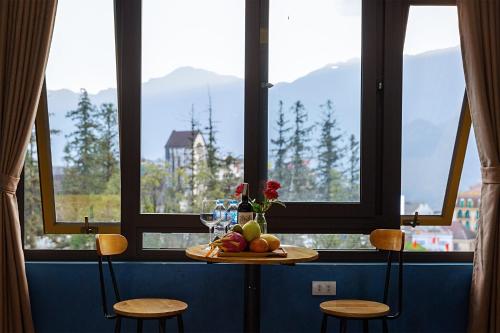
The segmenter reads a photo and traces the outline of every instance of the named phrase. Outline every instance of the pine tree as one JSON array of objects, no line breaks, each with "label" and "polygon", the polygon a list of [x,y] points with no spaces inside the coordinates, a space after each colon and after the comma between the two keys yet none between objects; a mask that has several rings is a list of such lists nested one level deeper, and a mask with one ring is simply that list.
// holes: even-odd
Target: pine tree
[{"label": "pine tree", "polygon": [[279,102],[278,119],[276,122],[278,134],[276,139],[271,139],[271,143],[276,147],[272,151],[274,155],[274,167],[272,173],[272,177],[280,181],[283,187],[287,188],[289,184],[289,180],[287,176],[289,175],[286,165],[287,150],[289,146],[289,138],[286,137],[288,133],[292,128],[286,125],[290,122],[285,119],[285,114],[283,108],[283,102],[281,99]]},{"label": "pine tree", "polygon": [[318,154],[318,165],[316,169],[318,184],[318,200],[331,201],[335,199],[331,190],[334,179],[333,169],[337,168],[340,160],[343,154],[340,146],[341,134],[336,134],[339,130],[334,114],[334,108],[331,100],[327,100],[325,104],[320,106],[323,111],[323,117],[321,125],[321,134],[317,148]]},{"label": "pine tree", "polygon": [[191,132],[190,139],[190,144],[191,148],[190,153],[188,167],[189,175],[189,203],[192,210],[195,206],[196,174],[196,163],[197,165],[196,156],[196,152],[195,141],[196,137],[199,132],[198,127],[199,125],[195,118],[195,113],[194,106],[193,104],[191,108],[190,123]]},{"label": "pine tree", "polygon": [[234,169],[239,162],[237,158],[233,156],[230,152],[223,160],[221,169],[222,173],[222,178],[220,182],[220,188],[223,193],[224,197],[230,197],[234,192],[234,190],[237,184],[243,180],[238,178],[235,174]]},{"label": "pine tree", "polygon": [[207,130],[208,137],[207,150],[207,164],[209,169],[211,173],[215,175],[217,171],[218,165],[217,154],[218,150],[215,136],[216,132],[215,126],[213,118],[213,110],[212,106],[211,95],[209,91],[208,96],[209,101],[208,108],[208,125],[205,129]]},{"label": "pine tree", "polygon": [[349,139],[349,156],[347,174],[348,178],[349,194],[349,199],[353,201],[359,201],[359,193],[360,185],[359,187],[360,175],[360,167],[359,163],[360,159],[359,154],[359,141],[357,141],[355,136],[356,135],[352,134]]},{"label": "pine tree", "polygon": [[67,165],[64,171],[63,186],[63,191],[68,194],[89,194],[102,192],[105,186],[98,174],[98,161],[97,156],[99,140],[96,134],[99,125],[96,119],[96,109],[91,103],[90,99],[86,90],[82,89],[77,109],[68,112],[65,116],[74,122],[75,130],[65,137],[69,140],[64,149],[64,159]]},{"label": "pine tree", "polygon": [[295,118],[294,121],[293,133],[290,141],[291,157],[291,165],[292,171],[288,198],[286,199],[293,201],[311,199],[311,192],[314,187],[314,178],[308,165],[309,161],[309,155],[310,149],[307,145],[310,140],[310,135],[314,126],[306,126],[307,116],[304,105],[298,100],[291,108]]},{"label": "pine tree", "polygon": [[218,150],[216,138],[216,132],[215,123],[213,117],[213,112],[211,96],[210,91],[208,93],[208,124],[205,128],[207,131],[208,141],[206,146],[207,152],[207,160],[206,160],[208,171],[207,191],[212,192],[219,193],[217,178],[219,171],[220,162],[218,156]]},{"label": "pine tree", "polygon": [[99,128],[99,134],[100,132],[97,159],[102,168],[102,177],[104,182],[108,183],[114,174],[119,172],[119,158],[118,139],[117,110],[112,103],[105,103],[101,105],[97,115],[100,121]]}]

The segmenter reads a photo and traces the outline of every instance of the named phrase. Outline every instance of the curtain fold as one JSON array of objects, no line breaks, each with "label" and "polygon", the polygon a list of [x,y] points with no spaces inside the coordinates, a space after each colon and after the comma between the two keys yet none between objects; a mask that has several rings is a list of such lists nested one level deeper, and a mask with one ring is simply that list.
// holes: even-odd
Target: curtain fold
[{"label": "curtain fold", "polygon": [[481,204],[481,213],[474,257],[474,264],[471,284],[469,314],[469,332],[500,332],[500,326],[500,141],[500,0],[457,0],[462,53],[469,104],[480,157],[482,177]]},{"label": "curtain fold", "polygon": [[0,7],[0,332],[34,332],[32,319],[22,243],[16,194],[17,185],[24,161],[26,149],[34,122],[36,111],[43,81],[55,16],[57,0],[0,0]]}]

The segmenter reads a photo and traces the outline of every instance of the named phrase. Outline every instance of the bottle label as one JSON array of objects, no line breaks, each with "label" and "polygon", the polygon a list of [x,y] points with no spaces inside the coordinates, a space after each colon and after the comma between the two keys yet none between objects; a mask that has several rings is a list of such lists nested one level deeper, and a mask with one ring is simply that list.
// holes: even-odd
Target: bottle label
[{"label": "bottle label", "polygon": [[238,224],[240,224],[242,226],[247,222],[253,219],[253,212],[238,212]]}]

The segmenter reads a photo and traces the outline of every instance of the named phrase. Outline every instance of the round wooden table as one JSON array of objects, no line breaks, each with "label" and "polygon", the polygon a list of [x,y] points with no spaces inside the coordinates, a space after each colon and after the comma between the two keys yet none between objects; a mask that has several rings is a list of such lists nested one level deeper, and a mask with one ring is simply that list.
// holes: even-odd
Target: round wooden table
[{"label": "round wooden table", "polygon": [[210,263],[224,263],[241,264],[245,265],[245,276],[244,293],[245,297],[244,304],[244,332],[260,332],[260,284],[261,278],[260,269],[260,265],[270,265],[274,264],[291,265],[312,261],[318,258],[318,252],[312,249],[300,247],[281,245],[287,253],[287,257],[219,257],[214,253],[207,257],[207,244],[192,247],[186,249],[186,254],[189,258]]}]

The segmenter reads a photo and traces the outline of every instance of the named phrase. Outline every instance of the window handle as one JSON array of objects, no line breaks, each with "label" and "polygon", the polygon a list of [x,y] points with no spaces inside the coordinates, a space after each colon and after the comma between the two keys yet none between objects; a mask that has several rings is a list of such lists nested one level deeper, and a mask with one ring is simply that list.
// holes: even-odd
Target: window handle
[{"label": "window handle", "polygon": [[418,220],[418,212],[415,212],[414,216],[412,220],[405,220],[403,221],[403,225],[408,226],[410,226],[414,228],[420,224],[420,222]]},{"label": "window handle", "polygon": [[84,234],[97,234],[98,232],[98,227],[96,226],[90,226],[89,224],[89,220],[88,216],[85,216],[84,219],[84,225],[81,229],[81,233]]},{"label": "window handle", "polygon": [[266,88],[268,89],[273,87],[274,85],[272,83],[266,82],[262,82],[261,84],[261,88]]}]

